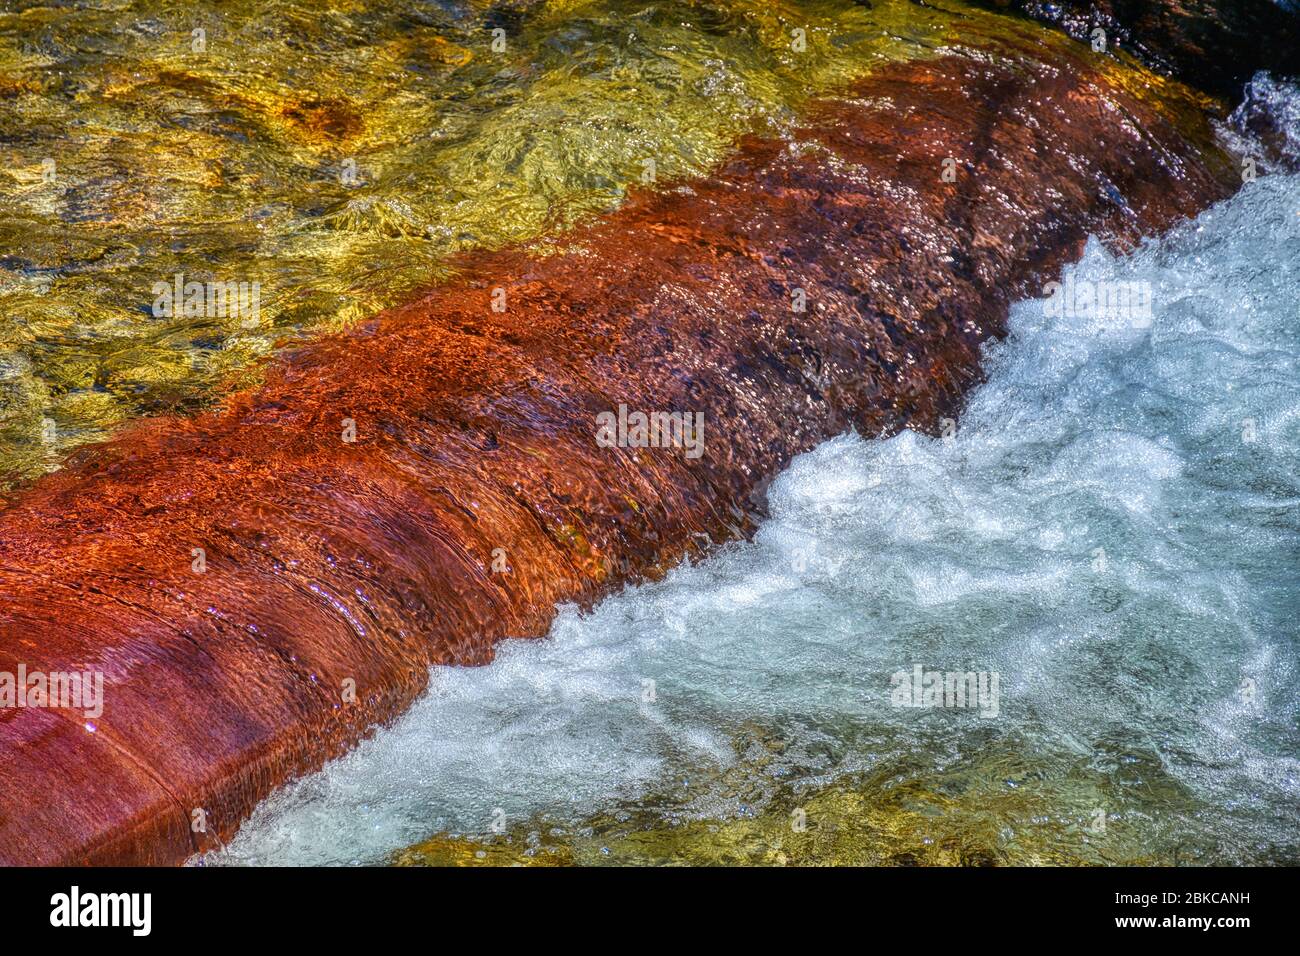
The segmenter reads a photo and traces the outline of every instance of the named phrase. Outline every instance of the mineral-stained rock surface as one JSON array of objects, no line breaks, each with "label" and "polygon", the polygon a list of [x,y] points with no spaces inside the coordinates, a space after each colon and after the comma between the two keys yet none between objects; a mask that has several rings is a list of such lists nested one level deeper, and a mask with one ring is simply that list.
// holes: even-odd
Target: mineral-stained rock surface
[{"label": "mineral-stained rock surface", "polygon": [[[0,859],[8,863],[175,863],[227,836],[270,789],[338,754],[419,694],[431,663],[484,664],[501,638],[542,636],[558,601],[591,602],[626,580],[653,574],[725,537],[743,534],[762,507],[762,483],[797,454],[852,425],[871,435],[936,424],[979,376],[979,344],[1002,330],[1009,301],[1036,293],[1093,233],[1124,246],[1230,193],[1239,180],[1237,162],[1213,146],[1201,98],[1061,39],[1026,40],[979,36],[932,59],[891,65],[809,112],[789,140],[749,138],[708,178],[630,199],[618,212],[551,245],[479,256],[424,298],[274,360],[262,385],[197,418],[139,422],[23,492],[0,516],[0,671],[103,671],[104,712],[94,719],[69,708],[0,711]],[[618,410],[703,414],[703,454],[689,458],[680,447],[601,447],[596,416]]]}]

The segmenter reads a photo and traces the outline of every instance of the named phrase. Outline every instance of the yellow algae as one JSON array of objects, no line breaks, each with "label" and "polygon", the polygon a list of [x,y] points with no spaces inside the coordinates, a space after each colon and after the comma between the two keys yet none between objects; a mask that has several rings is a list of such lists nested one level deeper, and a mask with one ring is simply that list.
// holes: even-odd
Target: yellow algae
[{"label": "yellow algae", "polygon": [[[902,0],[879,0],[870,6],[845,0],[634,3],[584,0],[474,4],[460,16],[410,0],[390,4],[273,2],[141,3],[124,1],[77,8],[40,7],[0,14],[0,348],[12,385],[0,407],[0,487],[58,465],[50,447],[66,450],[135,415],[198,409],[251,376],[246,366],[296,336],[345,325],[395,304],[448,275],[453,253],[545,238],[618,205],[632,187],[653,188],[706,173],[746,131],[780,135],[791,129],[805,101],[840,88],[879,64],[1009,35],[1043,43],[1074,44],[1039,27],[944,0],[922,6]],[[178,276],[184,281],[258,284],[257,314],[158,315],[153,288]],[[1180,92],[1125,62],[1106,66],[1162,101]],[[114,402],[72,402],[50,416],[66,391],[83,388],[113,396]],[[67,350],[84,366],[71,380],[58,371]],[[41,421],[58,419],[52,444]]]},{"label": "yellow algae", "polygon": [[[743,759],[724,771],[697,768],[679,773],[693,782],[684,792],[662,792],[600,810],[581,820],[538,818],[510,822],[497,818],[482,834],[439,833],[392,856],[395,865],[918,865],[943,866],[1032,865],[1167,865],[1195,860],[1200,848],[1166,841],[1150,828],[1149,805],[1162,802],[1174,813],[1192,806],[1190,796],[1151,759],[1142,765],[1144,811],[1131,810],[1114,788],[1123,775],[1107,777],[1062,754],[1022,754],[1003,741],[950,767],[900,761],[871,771],[851,771],[796,793],[791,782],[820,776],[789,765],[781,736],[752,728],[733,742]],[[1097,809],[1110,808],[1103,819]]]}]

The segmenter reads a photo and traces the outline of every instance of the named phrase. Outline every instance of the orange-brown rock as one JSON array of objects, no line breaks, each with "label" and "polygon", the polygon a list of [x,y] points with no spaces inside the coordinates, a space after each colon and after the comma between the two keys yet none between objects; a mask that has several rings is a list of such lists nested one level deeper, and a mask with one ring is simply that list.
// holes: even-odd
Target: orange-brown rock
[{"label": "orange-brown rock", "polygon": [[[980,343],[1002,332],[1009,302],[1037,291],[1093,232],[1126,245],[1228,194],[1238,180],[1233,162],[1211,145],[1205,120],[1189,101],[1148,99],[1098,73],[1095,61],[1006,46],[891,66],[811,112],[794,143],[750,138],[708,179],[633,198],[618,212],[544,249],[506,251],[468,261],[461,278],[357,328],[277,357],[259,387],[198,418],[140,422],[24,491],[0,513],[0,671],[103,671],[106,703],[98,720],[60,708],[0,710],[0,861],[8,863],[175,863],[230,836],[257,801],[287,779],[318,767],[404,708],[424,687],[429,664],[485,664],[500,638],[544,635],[558,602],[587,602],[751,527],[767,480],[794,456],[851,425],[871,435],[931,425],[978,379]],[[704,454],[689,459],[680,448],[600,448],[595,416],[618,409],[704,413]],[[206,831],[193,832],[194,810],[204,810]]]}]

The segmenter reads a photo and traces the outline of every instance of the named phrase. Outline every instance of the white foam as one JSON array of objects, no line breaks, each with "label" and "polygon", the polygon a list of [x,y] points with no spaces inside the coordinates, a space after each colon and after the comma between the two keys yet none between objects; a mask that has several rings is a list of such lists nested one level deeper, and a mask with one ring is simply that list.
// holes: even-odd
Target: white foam
[{"label": "white foam", "polygon": [[[306,863],[372,861],[438,831],[487,833],[498,807],[512,820],[538,812],[575,821],[702,766],[732,763],[736,730],[747,722],[779,727],[795,744],[788,763],[811,775],[867,767],[907,747],[939,764],[989,731],[1023,740],[1027,750],[1088,749],[1104,738],[1153,754],[1190,795],[1200,827],[1234,845],[1297,849],[1299,686],[1296,673],[1300,476],[1300,176],[1267,176],[1161,241],[1119,260],[1093,242],[1073,271],[1076,279],[1149,281],[1154,299],[1150,326],[1049,316],[1041,300],[1014,308],[1009,339],[989,349],[989,382],[974,393],[954,438],[936,439],[905,433],[884,442],[841,436],[793,462],[770,488],[771,517],[752,540],[605,601],[587,617],[565,607],[546,641],[506,643],[489,668],[434,670],[430,690],[395,726],[263,805],[217,862]],[[916,662],[940,669],[992,669],[1002,673],[1001,714],[997,721],[923,723],[930,716],[889,706],[890,673]],[[871,752],[853,746],[845,727],[876,734]],[[1251,702],[1239,690],[1247,678],[1258,688]]]}]

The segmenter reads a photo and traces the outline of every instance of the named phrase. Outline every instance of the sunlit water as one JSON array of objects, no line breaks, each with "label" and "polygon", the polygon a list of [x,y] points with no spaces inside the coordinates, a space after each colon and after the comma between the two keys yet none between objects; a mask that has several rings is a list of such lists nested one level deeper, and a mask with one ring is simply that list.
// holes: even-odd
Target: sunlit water
[{"label": "sunlit water", "polygon": [[[924,56],[994,18],[949,0],[922,7],[904,0],[799,0],[477,2],[264,0],[182,3],[135,0],[50,4],[14,0],[0,4],[0,486],[58,467],[69,451],[140,415],[193,412],[249,378],[250,365],[287,339],[363,319],[448,275],[454,253],[561,235],[567,225],[618,206],[633,186],[656,187],[709,170],[745,132],[775,133],[790,126],[806,98],[837,88],[888,60]],[[165,315],[156,311],[156,283],[257,282],[257,308]],[[999,19],[1006,30],[1048,31]]]},{"label": "sunlit water", "polygon": [[[1128,258],[1115,259],[1094,244],[1071,273],[1076,280],[1149,282],[1151,322],[1051,316],[1041,300],[1014,308],[1009,338],[987,352],[988,382],[974,393],[952,437],[838,438],[796,460],[770,488],[770,517],[752,540],[605,601],[587,616],[566,607],[545,641],[504,643],[491,667],[434,670],[429,692],[393,727],[263,805],[217,862],[304,863],[574,860],[578,861],[1300,863],[1300,623],[1300,176],[1275,174],[1248,185],[1239,195]],[[998,674],[998,712],[894,707],[890,675],[913,668]]]}]

